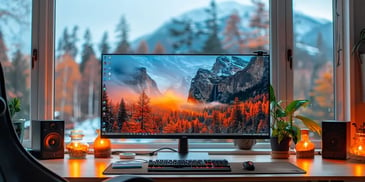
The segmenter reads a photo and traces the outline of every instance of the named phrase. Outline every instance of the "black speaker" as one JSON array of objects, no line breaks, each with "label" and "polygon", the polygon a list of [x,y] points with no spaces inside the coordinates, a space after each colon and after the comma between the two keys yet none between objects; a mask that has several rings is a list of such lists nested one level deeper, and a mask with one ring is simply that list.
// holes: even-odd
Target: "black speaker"
[{"label": "black speaker", "polygon": [[348,159],[348,151],[350,148],[350,122],[345,121],[329,120],[327,121],[322,121],[322,158],[333,159],[340,159],[344,160]]},{"label": "black speaker", "polygon": [[32,120],[31,124],[32,144],[32,149],[30,153],[35,157],[39,159],[55,159],[64,158],[64,120]]}]

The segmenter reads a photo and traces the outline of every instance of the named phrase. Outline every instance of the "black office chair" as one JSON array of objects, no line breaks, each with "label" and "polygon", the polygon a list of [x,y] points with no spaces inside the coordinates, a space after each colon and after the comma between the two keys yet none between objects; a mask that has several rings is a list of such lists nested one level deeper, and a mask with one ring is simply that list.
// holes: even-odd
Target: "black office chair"
[{"label": "black office chair", "polygon": [[11,182],[34,181],[45,181],[62,182],[66,180],[57,175],[42,165],[27,152],[19,141],[15,131],[13,127],[8,108],[3,69],[0,63],[0,162],[0,181]]},{"label": "black office chair", "polygon": [[[67,180],[59,176],[41,164],[26,151],[20,142],[13,127],[8,108],[5,85],[3,69],[0,62],[0,182],[9,182],[42,181],[53,182],[63,182]],[[135,181],[146,182],[151,182],[151,180],[144,178],[136,176],[118,176],[114,179],[115,178],[107,179],[111,182],[117,182],[126,181],[131,182]]]}]

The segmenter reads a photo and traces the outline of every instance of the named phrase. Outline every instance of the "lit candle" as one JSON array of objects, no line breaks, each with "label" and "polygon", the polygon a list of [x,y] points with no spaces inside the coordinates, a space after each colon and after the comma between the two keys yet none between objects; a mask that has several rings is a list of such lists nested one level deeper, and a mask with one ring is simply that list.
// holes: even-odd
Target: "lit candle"
[{"label": "lit candle", "polygon": [[100,137],[100,130],[97,130],[98,135],[94,141],[94,157],[97,158],[109,158],[111,155],[111,143],[109,139],[105,139]]},{"label": "lit candle", "polygon": [[314,144],[310,141],[309,136],[309,131],[306,129],[302,129],[301,132],[301,141],[298,142],[295,147],[297,153],[297,157],[300,158],[313,158],[314,156],[314,148],[315,148]]},{"label": "lit candle", "polygon": [[82,131],[78,130],[72,130],[71,133],[70,138],[71,136],[71,141],[66,147],[69,153],[70,157],[70,158],[77,159],[81,159],[86,158],[86,156],[88,152],[89,145],[86,143],[82,142],[82,139],[84,135],[83,136]]},{"label": "lit candle", "polygon": [[363,146],[365,143],[365,133],[359,132],[361,133],[356,133],[355,137],[354,138],[354,143],[351,147],[350,154],[351,158],[358,160],[365,161],[365,151],[363,147]]},{"label": "lit candle", "polygon": [[307,149],[308,145],[308,142],[306,140],[304,143],[304,149]]}]

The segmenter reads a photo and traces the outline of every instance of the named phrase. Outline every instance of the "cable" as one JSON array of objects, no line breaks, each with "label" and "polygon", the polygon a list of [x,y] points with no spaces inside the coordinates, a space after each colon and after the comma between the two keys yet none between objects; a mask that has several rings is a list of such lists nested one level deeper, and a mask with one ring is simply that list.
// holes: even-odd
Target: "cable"
[{"label": "cable", "polygon": [[162,150],[169,150],[175,152],[176,152],[178,151],[174,149],[169,147],[164,147],[160,148],[154,151],[149,153],[150,156],[156,155],[154,154]]},{"label": "cable", "polygon": [[[169,147],[163,147],[161,148],[160,148],[148,153],[136,153],[136,155],[147,155],[152,156],[156,154],[158,152],[162,150],[169,150],[174,152],[178,152],[177,150]],[[112,151],[112,154],[115,155],[119,155],[120,153],[124,153],[124,151]]]}]

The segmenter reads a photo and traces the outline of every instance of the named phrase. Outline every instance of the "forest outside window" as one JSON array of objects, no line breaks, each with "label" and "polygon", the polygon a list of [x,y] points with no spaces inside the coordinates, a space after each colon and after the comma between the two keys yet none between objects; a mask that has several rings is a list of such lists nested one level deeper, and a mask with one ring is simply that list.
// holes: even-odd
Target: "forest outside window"
[{"label": "forest outside window", "polygon": [[4,71],[7,96],[8,102],[14,98],[19,98],[21,103],[21,108],[20,112],[16,113],[12,119],[14,120],[23,119],[25,120],[25,132],[23,137],[26,141],[30,138],[29,134],[30,104],[30,63],[31,41],[31,26],[32,0],[2,0],[0,4],[0,61]]},{"label": "forest outside window", "polygon": [[[233,0],[235,1],[217,0],[213,1],[208,0],[185,2],[187,1],[168,1],[160,0],[154,1],[144,0],[133,1],[110,1],[106,2],[94,1],[83,5],[87,12],[94,11],[107,10],[107,13],[99,14],[95,17],[85,16],[79,16],[80,10],[77,4],[84,1],[56,1],[56,28],[55,39],[56,45],[55,56],[55,85],[57,92],[55,92],[55,116],[66,120],[66,132],[74,128],[84,130],[91,141],[95,136],[95,130],[99,128],[100,96],[100,76],[96,70],[100,70],[100,59],[101,53],[113,53],[117,54],[130,53],[183,54],[220,54],[224,53],[239,54],[250,54],[259,49],[269,53],[269,1]],[[158,12],[154,11],[162,6],[171,8]],[[136,140],[143,143],[144,140]],[[69,4],[74,4],[70,8]],[[130,7],[134,7],[132,12]]]},{"label": "forest outside window", "polygon": [[[151,53],[168,54],[183,53],[192,54],[215,53],[234,53],[238,54],[251,53],[256,50],[262,50],[270,52],[270,6],[270,0],[236,0],[232,1],[220,0],[208,0],[196,1],[189,3],[185,1],[144,0],[128,1],[109,0],[105,1],[89,1],[83,0],[73,1],[64,0],[55,2],[55,48],[54,52],[55,56],[55,96],[54,117],[66,120],[66,134],[73,129],[82,129],[88,141],[93,141],[99,128],[100,92],[100,76],[96,70],[100,69],[100,59],[101,53]],[[299,60],[294,66],[294,86],[292,90],[295,98],[308,98],[313,102],[309,112],[319,121],[332,118],[332,113],[334,94],[333,86],[330,90],[328,101],[324,107],[321,89],[321,79],[334,78],[329,63],[334,61],[332,57],[320,59],[323,47],[331,47],[332,34],[314,31],[330,27],[332,20],[321,17],[312,8],[304,6],[309,2],[305,0],[297,0],[294,4],[293,10],[294,26],[294,61]],[[322,1],[320,2],[330,10],[322,11],[332,15],[331,0]],[[140,143],[149,142],[144,140],[126,140],[122,142]],[[157,7],[168,7],[172,11],[154,11]],[[305,78],[308,74],[316,76],[314,80],[296,80]],[[314,34],[318,38],[308,39],[304,38]],[[328,115],[323,115],[322,109],[326,110]],[[319,113],[315,113],[320,106],[322,108]],[[272,64],[277,64],[277,61],[273,60]],[[276,11],[283,7],[277,7]],[[284,31],[284,27],[279,29]]]}]

